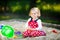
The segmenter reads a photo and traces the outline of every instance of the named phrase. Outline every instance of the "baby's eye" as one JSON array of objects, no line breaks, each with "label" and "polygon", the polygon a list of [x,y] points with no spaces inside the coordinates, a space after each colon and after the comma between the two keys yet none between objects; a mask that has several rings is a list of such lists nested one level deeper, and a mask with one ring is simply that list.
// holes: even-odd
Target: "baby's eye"
[{"label": "baby's eye", "polygon": [[35,15],[37,15],[37,13],[32,14]]}]

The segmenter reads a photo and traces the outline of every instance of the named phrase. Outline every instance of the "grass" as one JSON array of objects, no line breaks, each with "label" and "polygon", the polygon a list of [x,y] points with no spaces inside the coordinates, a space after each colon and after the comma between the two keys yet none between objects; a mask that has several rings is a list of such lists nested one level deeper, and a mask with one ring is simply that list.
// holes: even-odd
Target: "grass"
[{"label": "grass", "polygon": [[[29,16],[25,16],[23,15],[22,17],[22,15],[19,17],[13,18],[10,16],[0,16],[0,20],[6,20],[13,19],[17,19],[28,20]],[[52,19],[46,18],[41,17],[42,22],[52,23],[55,24],[60,24],[60,22],[56,20]]]},{"label": "grass", "polygon": [[44,22],[56,24],[60,24],[60,22],[55,20],[49,20],[47,19],[43,20],[42,18],[43,23]]}]

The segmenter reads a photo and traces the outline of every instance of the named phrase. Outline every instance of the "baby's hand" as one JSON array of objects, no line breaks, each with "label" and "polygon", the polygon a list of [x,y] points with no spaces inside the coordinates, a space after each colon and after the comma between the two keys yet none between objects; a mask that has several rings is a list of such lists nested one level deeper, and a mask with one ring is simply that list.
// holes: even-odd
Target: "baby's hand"
[{"label": "baby's hand", "polygon": [[28,30],[36,30],[36,29],[28,27]]},{"label": "baby's hand", "polygon": [[31,30],[30,26],[29,28],[28,26],[28,30]]}]

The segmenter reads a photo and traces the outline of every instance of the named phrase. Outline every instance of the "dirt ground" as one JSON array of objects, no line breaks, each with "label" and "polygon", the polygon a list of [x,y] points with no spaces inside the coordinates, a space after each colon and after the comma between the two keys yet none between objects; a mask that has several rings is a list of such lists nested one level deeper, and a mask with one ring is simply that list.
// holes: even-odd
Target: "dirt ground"
[{"label": "dirt ground", "polygon": [[[47,35],[46,36],[40,36],[40,37],[32,37],[32,38],[27,37],[27,38],[18,38],[18,37],[17,38],[13,38],[11,40],[60,40],[60,30],[54,28],[51,28],[51,27],[45,27],[44,25],[43,27],[42,30],[44,30],[46,32]],[[24,25],[25,25],[26,22],[26,20],[15,20],[15,19],[12,19],[12,20],[3,20],[3,21],[0,21],[0,26],[1,24],[4,24],[4,25],[11,25],[14,28],[14,31],[15,29],[19,31],[23,32],[25,28],[24,27],[25,27]],[[0,40],[7,40],[7,39],[5,39],[4,37],[0,36]],[[56,30],[57,31],[57,33],[52,32],[52,30]],[[1,33],[0,33],[1,34]],[[9,39],[8,40],[9,40]]]}]

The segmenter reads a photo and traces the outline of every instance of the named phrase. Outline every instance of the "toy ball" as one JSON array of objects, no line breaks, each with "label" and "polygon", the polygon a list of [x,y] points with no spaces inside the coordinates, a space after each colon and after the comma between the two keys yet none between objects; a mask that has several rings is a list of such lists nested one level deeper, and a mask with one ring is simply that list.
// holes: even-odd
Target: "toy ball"
[{"label": "toy ball", "polygon": [[9,25],[3,25],[1,32],[3,36],[6,36],[8,38],[12,38],[14,34],[14,32],[13,28]]},{"label": "toy ball", "polygon": [[2,29],[3,25],[0,25],[0,29]]},{"label": "toy ball", "polygon": [[52,30],[53,33],[59,33],[55,30]]}]

